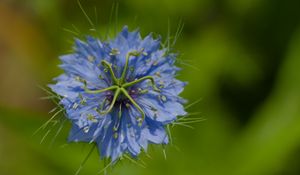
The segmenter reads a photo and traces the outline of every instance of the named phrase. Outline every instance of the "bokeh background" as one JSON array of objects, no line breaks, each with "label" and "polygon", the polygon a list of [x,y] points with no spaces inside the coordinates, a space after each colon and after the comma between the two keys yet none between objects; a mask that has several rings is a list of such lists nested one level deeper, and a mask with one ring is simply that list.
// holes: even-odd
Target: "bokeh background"
[{"label": "bokeh background", "polygon": [[[109,174],[132,175],[268,175],[300,175],[300,25],[300,1],[294,0],[163,0],[127,0],[119,1],[117,18],[115,13],[110,17],[114,2],[110,0],[80,0],[83,6],[98,32],[104,34],[107,29],[113,32],[118,31],[126,24],[132,29],[139,27],[144,37],[148,32],[160,33],[165,40],[168,36],[174,36],[181,20],[184,22],[184,28],[174,47],[182,53],[178,63],[183,69],[180,73],[179,78],[190,82],[182,96],[196,104],[187,109],[197,117],[203,117],[205,121],[192,125],[194,129],[178,126],[172,128],[173,140],[174,144],[166,148],[166,161],[161,146],[154,146],[149,149],[150,158],[143,155],[141,159],[146,163],[146,169],[127,160],[108,170]],[[45,86],[52,82],[52,78],[60,74],[58,56],[70,52],[73,38],[77,35],[81,38],[86,34],[96,35],[89,22],[85,17],[76,0],[0,0],[0,175],[61,175],[74,174],[89,151],[90,145],[84,144],[65,144],[68,133],[68,122],[53,142],[59,126],[54,122],[51,126],[33,135],[36,130],[52,116],[48,113],[55,105],[49,100],[43,100],[39,98],[48,95],[37,86]],[[94,151],[79,174],[95,174],[103,168],[103,162],[99,160],[97,151]]]}]

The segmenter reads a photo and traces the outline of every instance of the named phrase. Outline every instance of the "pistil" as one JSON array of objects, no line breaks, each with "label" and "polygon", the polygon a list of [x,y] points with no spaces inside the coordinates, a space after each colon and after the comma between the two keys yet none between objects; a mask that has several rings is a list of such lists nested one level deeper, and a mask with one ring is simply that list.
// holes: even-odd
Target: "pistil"
[{"label": "pistil", "polygon": [[160,90],[156,87],[154,79],[152,76],[146,76],[136,80],[129,82],[125,82],[128,66],[129,62],[129,58],[132,56],[138,56],[142,53],[143,49],[142,51],[136,51],[128,52],[125,59],[126,59],[123,71],[120,78],[116,78],[116,77],[112,68],[112,65],[108,62],[104,60],[101,61],[102,65],[106,67],[111,75],[113,85],[109,87],[103,89],[95,90],[89,90],[87,87],[86,83],[84,83],[84,89],[86,93],[94,94],[106,92],[104,91],[115,91],[114,96],[108,109],[104,111],[99,111],[100,114],[106,114],[110,112],[113,108],[117,100],[119,95],[122,93],[133,105],[141,114],[141,115],[138,119],[139,123],[138,123],[140,127],[145,118],[145,114],[143,110],[129,94],[126,89],[127,88],[132,86],[145,80],[150,80],[152,85],[153,89],[154,90],[159,92]]}]

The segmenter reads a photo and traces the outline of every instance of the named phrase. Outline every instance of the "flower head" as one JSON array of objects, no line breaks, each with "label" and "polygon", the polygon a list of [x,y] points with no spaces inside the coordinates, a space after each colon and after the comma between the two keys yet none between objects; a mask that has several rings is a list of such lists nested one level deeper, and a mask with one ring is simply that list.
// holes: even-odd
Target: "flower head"
[{"label": "flower head", "polygon": [[165,129],[165,126],[175,121],[178,116],[186,114],[183,106],[184,100],[178,96],[183,90],[185,83],[180,81],[175,78],[177,71],[180,69],[174,65],[176,54],[167,53],[167,49],[161,47],[160,39],[154,39],[151,34],[142,39],[138,31],[130,32],[125,26],[122,31],[112,40],[104,42],[92,37],[88,37],[86,42],[77,39],[75,42],[74,53],[61,56],[62,63],[60,66],[65,72],[54,80],[58,83],[49,86],[52,90],[62,97],[60,102],[66,110],[67,118],[72,122],[72,128],[69,137],[69,141],[82,142],[96,142],[102,158],[109,158],[113,161],[117,160],[125,153],[135,157],[139,155],[142,150],[146,151],[149,143],[160,144],[168,144],[168,135]]}]

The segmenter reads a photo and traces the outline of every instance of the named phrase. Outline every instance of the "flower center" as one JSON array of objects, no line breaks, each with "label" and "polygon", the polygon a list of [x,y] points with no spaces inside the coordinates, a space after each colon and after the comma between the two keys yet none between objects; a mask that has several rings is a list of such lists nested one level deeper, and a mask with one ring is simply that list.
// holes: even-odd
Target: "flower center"
[{"label": "flower center", "polygon": [[127,91],[127,88],[141,82],[146,80],[150,80],[151,82],[151,86],[152,86],[154,90],[159,92],[160,90],[156,87],[154,79],[152,76],[145,76],[139,79],[134,80],[130,82],[125,82],[129,62],[129,58],[132,56],[136,57],[140,55],[143,51],[131,51],[133,52],[128,52],[126,56],[126,60],[124,68],[120,78],[116,78],[116,77],[113,71],[112,66],[110,63],[104,60],[101,61],[102,65],[106,67],[108,70],[110,72],[113,84],[112,86],[103,89],[95,90],[91,90],[87,89],[86,84],[84,87],[85,92],[94,94],[101,93],[107,91],[114,91],[114,95],[110,105],[105,111],[100,111],[101,114],[106,114],[110,112],[113,108],[117,100],[119,95],[122,94],[132,103],[141,114],[141,117],[137,120],[139,121],[139,125],[141,125],[145,117],[145,113],[142,109],[129,94]]}]

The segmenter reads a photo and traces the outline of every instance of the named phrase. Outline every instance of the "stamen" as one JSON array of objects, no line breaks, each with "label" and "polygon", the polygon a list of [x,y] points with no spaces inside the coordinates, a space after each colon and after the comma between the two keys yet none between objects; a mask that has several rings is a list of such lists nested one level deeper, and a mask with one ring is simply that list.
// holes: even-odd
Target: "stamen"
[{"label": "stamen", "polygon": [[140,94],[145,94],[149,92],[147,91],[149,90],[145,89],[138,88],[139,95]]},{"label": "stamen", "polygon": [[87,58],[89,62],[91,62],[95,61],[95,57],[90,55],[87,57]]},{"label": "stamen", "polygon": [[159,87],[160,89],[164,88],[164,83],[161,79],[161,81],[159,81],[159,85],[161,85]]},{"label": "stamen", "polygon": [[118,133],[116,131],[113,136],[116,140],[118,137]]},{"label": "stamen", "polygon": [[117,131],[119,128],[121,120],[122,112],[122,106],[121,104],[119,110],[118,114],[118,118],[113,128],[114,131]]},{"label": "stamen", "polygon": [[98,121],[94,115],[90,114],[87,115],[87,120],[91,121],[95,123],[99,122]]},{"label": "stamen", "polygon": [[87,126],[83,128],[84,133],[88,133],[90,128],[91,127]]},{"label": "stamen", "polygon": [[149,54],[146,52],[142,52],[143,55],[146,56]]},{"label": "stamen", "polygon": [[85,105],[86,103],[86,99],[81,95],[83,94],[79,94],[79,98],[81,99],[80,103],[81,105]]},{"label": "stamen", "polygon": [[107,98],[105,98],[101,104],[100,103],[99,107],[95,107],[94,110],[100,115],[102,115],[101,112],[102,111],[107,100]]},{"label": "stamen", "polygon": [[161,76],[160,72],[156,72],[155,75],[160,78],[161,78]]},{"label": "stamen", "polygon": [[134,72],[134,67],[132,65],[130,68],[130,72]]},{"label": "stamen", "polygon": [[113,48],[110,53],[109,55],[114,56],[120,54],[120,52],[117,48]]},{"label": "stamen", "polygon": [[76,108],[80,105],[79,104],[75,102],[73,105],[73,109],[78,109]]},{"label": "stamen", "polygon": [[153,63],[153,66],[157,66],[158,64],[157,60],[156,62],[155,60]]},{"label": "stamen", "polygon": [[166,96],[162,95],[161,94],[160,99],[164,102],[168,101],[167,100]]}]

